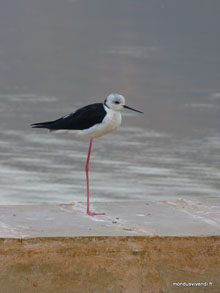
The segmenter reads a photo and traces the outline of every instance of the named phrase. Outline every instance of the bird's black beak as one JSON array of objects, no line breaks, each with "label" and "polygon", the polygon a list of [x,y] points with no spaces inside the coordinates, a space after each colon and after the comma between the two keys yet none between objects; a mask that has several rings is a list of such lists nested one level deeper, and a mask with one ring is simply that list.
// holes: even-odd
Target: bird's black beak
[{"label": "bird's black beak", "polygon": [[136,110],[132,108],[125,105],[123,107],[127,109],[132,110],[136,112],[142,113],[142,114],[144,113],[138,110]]}]

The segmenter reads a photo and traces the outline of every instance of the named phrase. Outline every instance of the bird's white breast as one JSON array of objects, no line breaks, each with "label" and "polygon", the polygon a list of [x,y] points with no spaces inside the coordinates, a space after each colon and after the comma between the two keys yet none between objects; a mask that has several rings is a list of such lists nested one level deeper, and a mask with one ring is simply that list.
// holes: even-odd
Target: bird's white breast
[{"label": "bird's white breast", "polygon": [[83,130],[78,130],[76,134],[82,137],[91,138],[97,138],[102,136],[113,131],[119,127],[121,123],[122,118],[121,117],[121,113],[118,111],[113,111],[105,106],[104,105],[107,114],[106,115],[102,122],[91,127],[87,129]]}]

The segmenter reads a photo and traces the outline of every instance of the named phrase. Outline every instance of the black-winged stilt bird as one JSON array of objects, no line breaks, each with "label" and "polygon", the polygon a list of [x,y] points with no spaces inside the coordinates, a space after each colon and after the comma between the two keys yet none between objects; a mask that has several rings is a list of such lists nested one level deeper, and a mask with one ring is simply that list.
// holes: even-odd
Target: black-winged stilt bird
[{"label": "black-winged stilt bird", "polygon": [[132,110],[140,113],[144,113],[143,112],[136,110],[125,105],[125,98],[119,94],[113,93],[108,95],[104,103],[97,103],[86,106],[56,120],[47,122],[35,123],[31,125],[34,128],[44,128],[49,129],[50,132],[55,134],[68,133],[66,134],[72,133],[77,135],[81,137],[89,138],[90,140],[86,164],[85,167],[86,172],[87,188],[87,214],[92,216],[97,215],[104,215],[104,213],[96,213],[90,211],[89,198],[89,162],[93,139],[100,137],[117,129],[120,125],[122,120],[120,111],[124,108]]}]

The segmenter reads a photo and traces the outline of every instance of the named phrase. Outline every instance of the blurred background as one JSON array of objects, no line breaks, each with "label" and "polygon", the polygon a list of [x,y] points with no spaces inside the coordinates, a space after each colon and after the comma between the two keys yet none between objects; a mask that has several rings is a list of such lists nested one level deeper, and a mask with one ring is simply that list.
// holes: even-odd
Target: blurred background
[{"label": "blurred background", "polygon": [[43,130],[30,128],[31,123],[56,119],[90,103],[102,102],[109,93],[118,92],[126,97],[127,105],[143,111],[144,115],[124,111],[122,127],[116,132],[94,141],[90,167],[91,201],[130,200],[166,200],[178,198],[207,197],[219,197],[220,178],[220,2],[216,0],[209,1],[203,0],[107,0],[1,0],[0,5],[0,204],[13,204],[46,203],[86,201],[86,189],[84,168],[89,141],[72,136],[54,136]]}]

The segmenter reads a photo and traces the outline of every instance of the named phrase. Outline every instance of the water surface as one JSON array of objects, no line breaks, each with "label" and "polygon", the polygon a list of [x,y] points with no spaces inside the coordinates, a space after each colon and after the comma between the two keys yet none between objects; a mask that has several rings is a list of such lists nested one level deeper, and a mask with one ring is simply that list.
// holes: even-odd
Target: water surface
[{"label": "water surface", "polygon": [[75,137],[50,135],[47,131],[29,128],[31,123],[55,119],[89,103],[102,102],[110,92],[118,92],[124,95],[129,106],[142,110],[144,115],[124,111],[122,126],[118,131],[94,141],[90,170],[92,200],[109,200],[160,199],[219,196],[220,178],[220,65],[220,21],[218,12],[220,7],[219,1],[158,1],[126,1],[84,0],[72,1],[44,0],[37,1],[13,0],[1,2],[0,18],[0,199],[2,204],[84,201],[86,189],[84,168],[89,142]]}]

